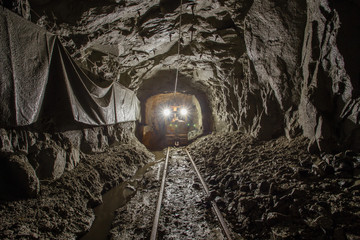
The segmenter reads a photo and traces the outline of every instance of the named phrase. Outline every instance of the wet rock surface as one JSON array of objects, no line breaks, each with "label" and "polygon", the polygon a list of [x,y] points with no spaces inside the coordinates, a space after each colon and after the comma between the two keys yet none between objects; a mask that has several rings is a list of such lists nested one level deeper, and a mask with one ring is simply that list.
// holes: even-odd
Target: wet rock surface
[{"label": "wet rock surface", "polygon": [[305,138],[299,138],[289,141],[284,137],[268,141],[261,141],[235,133],[210,135],[192,144],[189,148],[190,152],[199,166],[215,196],[221,197],[221,203],[218,207],[225,213],[225,217],[230,223],[232,230],[246,239],[360,239],[360,214],[359,177],[358,173],[360,160],[359,154],[349,151],[333,155],[310,155],[306,149],[308,142]]},{"label": "wet rock surface", "polygon": [[[212,210],[210,204],[206,199],[204,192],[184,151],[180,149],[172,149],[170,155],[172,156],[169,160],[169,166],[158,230],[158,239],[224,239],[222,231]],[[142,186],[138,190],[136,196],[125,206],[116,211],[115,216],[110,233],[110,239],[149,239],[151,232],[156,205],[161,182],[163,167],[164,164],[157,164],[149,171],[145,175],[142,181]]]},{"label": "wet rock surface", "polygon": [[118,144],[108,149],[106,153],[100,153],[89,155],[81,154],[81,160],[77,167],[71,171],[67,171],[59,178],[55,180],[51,180],[41,181],[41,189],[39,194],[35,198],[14,200],[9,201],[5,200],[0,200],[0,239],[73,239],[85,233],[90,227],[95,217],[92,208],[98,205],[102,202],[102,193],[119,184],[134,175],[137,169],[153,157],[135,139],[128,139],[128,143]]}]

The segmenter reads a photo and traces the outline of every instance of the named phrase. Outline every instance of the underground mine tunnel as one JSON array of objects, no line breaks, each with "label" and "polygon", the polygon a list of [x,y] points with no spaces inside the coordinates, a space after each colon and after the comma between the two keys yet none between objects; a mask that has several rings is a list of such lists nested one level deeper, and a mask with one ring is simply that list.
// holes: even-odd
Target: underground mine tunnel
[{"label": "underground mine tunnel", "polygon": [[138,96],[140,101],[142,118],[137,125],[136,134],[139,140],[149,149],[156,150],[160,150],[170,145],[178,144],[183,146],[188,144],[193,140],[200,136],[209,134],[212,130],[212,120],[211,111],[209,105],[209,100],[201,88],[192,83],[191,79],[180,74],[178,81],[182,83],[177,89],[176,93],[173,92],[174,84],[174,79],[170,77],[176,75],[175,71],[162,70],[147,79],[144,79],[142,86],[138,90]]},{"label": "underground mine tunnel", "polygon": [[286,1],[260,0],[64,0],[1,0],[0,12],[0,239],[7,239],[234,239],[319,239],[352,240],[360,239],[360,87],[359,2],[354,0],[290,0]]}]

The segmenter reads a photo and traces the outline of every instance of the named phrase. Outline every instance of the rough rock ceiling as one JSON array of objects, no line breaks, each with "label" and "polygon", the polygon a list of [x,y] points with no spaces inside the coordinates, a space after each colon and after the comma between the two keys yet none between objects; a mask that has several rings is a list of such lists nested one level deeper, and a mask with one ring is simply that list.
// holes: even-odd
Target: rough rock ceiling
[{"label": "rough rock ceiling", "polygon": [[[163,0],[103,1],[78,1],[68,0],[59,2],[51,1],[32,1],[32,8],[44,17],[35,20],[60,36],[70,52],[83,66],[96,72],[108,79],[116,79],[126,86],[136,91],[140,95],[152,90],[156,93],[172,91],[168,82],[175,78],[175,69],[179,63],[180,69],[179,90],[206,94],[213,116],[216,130],[241,130],[259,138],[266,139],[283,134],[290,138],[301,132],[312,141],[308,149],[315,151],[328,151],[343,146],[357,148],[360,136],[359,125],[359,73],[358,69],[359,47],[355,40],[343,41],[350,33],[355,37],[360,35],[358,25],[353,28],[340,23],[359,24],[357,13],[360,5],[354,1],[348,0],[341,4],[317,0],[302,1],[298,0],[282,1],[264,0],[233,0],[229,1],[213,0],[183,1],[181,58],[178,62],[177,53],[180,1]],[[348,51],[344,44],[348,45],[354,51]],[[344,56],[340,53],[339,48],[344,52]],[[150,87],[156,86],[156,90]]]}]

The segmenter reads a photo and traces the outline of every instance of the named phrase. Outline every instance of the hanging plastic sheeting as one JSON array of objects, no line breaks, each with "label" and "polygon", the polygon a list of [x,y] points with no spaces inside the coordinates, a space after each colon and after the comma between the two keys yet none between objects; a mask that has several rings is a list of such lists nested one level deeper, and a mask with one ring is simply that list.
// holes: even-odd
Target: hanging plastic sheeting
[{"label": "hanging plastic sheeting", "polygon": [[71,58],[56,36],[29,22],[6,9],[0,7],[0,126],[25,126],[36,122],[41,114],[53,113],[54,116],[65,118],[72,117],[75,121],[91,125],[105,125],[138,120],[140,114],[139,101],[132,91],[115,82],[106,81],[94,76],[87,74],[79,68]]}]

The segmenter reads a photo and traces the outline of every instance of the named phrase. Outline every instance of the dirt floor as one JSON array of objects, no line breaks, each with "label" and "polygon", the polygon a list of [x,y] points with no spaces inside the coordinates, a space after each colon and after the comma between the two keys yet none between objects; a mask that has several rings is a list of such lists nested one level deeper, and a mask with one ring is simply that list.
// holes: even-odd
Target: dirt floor
[{"label": "dirt floor", "polygon": [[305,150],[308,142],[305,138],[299,138],[289,141],[284,137],[269,141],[258,141],[249,137],[245,137],[238,133],[231,133],[219,135],[210,135],[203,138],[189,146],[189,150],[194,156],[214,193],[212,195],[227,219],[231,224],[231,229],[246,239],[360,239],[360,154],[349,151],[332,155],[311,155]]},{"label": "dirt floor", "polygon": [[[205,208],[209,205],[209,200],[215,200],[228,223],[235,239],[346,239],[350,240],[360,239],[360,156],[356,153],[349,151],[332,155],[312,155],[307,152],[308,141],[303,138],[297,138],[290,141],[284,137],[268,141],[261,141],[235,133],[205,136],[188,147],[211,189],[210,198],[205,201],[200,185],[194,174],[189,174],[192,170],[188,160],[179,154],[170,160],[170,167],[163,208],[160,219],[159,239],[222,239],[221,230],[217,228],[211,210]],[[146,174],[143,181],[143,187],[128,205],[117,210],[111,233],[111,239],[147,239],[150,234],[153,215],[160,183],[161,170],[157,167]]]},{"label": "dirt floor", "polygon": [[37,198],[24,200],[6,201],[0,201],[0,239],[75,239],[88,231],[95,218],[94,212],[92,208],[102,203],[102,194],[117,185],[131,178],[135,172],[154,157],[135,139],[126,144],[120,144],[113,146],[104,153],[99,153],[91,155],[82,155],[80,164],[73,170],[66,172],[61,178],[55,181],[41,181],[41,193]]},{"label": "dirt floor", "polygon": [[[188,147],[211,189],[211,195],[206,202],[196,175],[188,174],[193,171],[188,160],[178,153],[171,161],[163,208],[160,219],[159,239],[222,239],[221,231],[215,227],[218,223],[214,220],[212,210],[206,209],[210,200],[215,200],[223,213],[236,239],[360,239],[360,171],[360,155],[351,151],[335,154],[312,155],[307,152],[308,141],[303,138],[297,138],[290,141],[284,137],[268,141],[261,141],[235,133],[205,136]],[[128,205],[117,210],[111,232],[111,239],[147,239],[150,234],[153,215],[160,183],[161,168],[155,166],[144,176],[142,188]]]},{"label": "dirt floor", "polygon": [[[224,238],[215,217],[212,212],[209,204],[207,204],[206,198],[201,186],[189,161],[184,150],[180,148],[172,148],[170,152],[169,164],[158,229],[158,239],[170,240],[181,239],[197,239],[220,240]],[[149,239],[151,234],[152,225],[160,187],[164,164],[162,163],[153,166],[145,175],[142,182],[142,187],[138,189],[136,196],[125,206],[116,211],[115,218],[112,224],[111,237],[112,240],[132,239]]]},{"label": "dirt floor", "polygon": [[[209,186],[211,191],[210,197],[206,198],[189,162],[183,153],[173,149],[176,154],[170,159],[167,185],[165,189],[164,205],[160,216],[159,239],[223,239],[222,233],[209,206],[209,200],[215,200],[229,225],[235,239],[320,239],[351,240],[360,239],[360,154],[349,151],[336,154],[310,155],[306,149],[308,141],[302,137],[289,141],[284,137],[268,141],[259,141],[236,132],[206,136],[191,144],[188,148]],[[41,195],[35,199],[0,202],[0,239],[74,239],[84,235],[94,220],[93,208],[102,202],[102,194],[117,185],[123,184],[121,192],[128,191],[129,203],[112,212],[109,239],[149,239],[161,179],[163,162],[159,157],[156,161],[137,141],[110,147],[106,153],[83,155],[81,162],[75,169],[66,173],[57,181],[41,183]],[[143,171],[134,177],[135,172],[141,167]],[[153,162],[145,168],[145,163]]]}]

